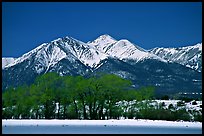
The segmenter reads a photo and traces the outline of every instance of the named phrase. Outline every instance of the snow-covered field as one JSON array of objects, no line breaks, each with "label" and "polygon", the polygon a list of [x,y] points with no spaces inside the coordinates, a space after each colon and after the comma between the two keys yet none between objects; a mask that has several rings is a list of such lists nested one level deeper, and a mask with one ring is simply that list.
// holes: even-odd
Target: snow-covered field
[{"label": "snow-covered field", "polygon": [[103,134],[101,133],[108,134],[106,133],[113,134],[121,134],[132,133],[148,134],[146,133],[152,134],[150,133],[157,134],[165,134],[163,133],[170,134],[182,133],[185,134],[202,134],[202,123],[200,122],[187,122],[181,121],[177,122],[172,121],[152,120],[139,120],[126,119],[124,120],[2,120],[2,133],[5,134],[11,133],[42,134],[50,134],[54,133],[61,134],[68,134],[72,133],[77,134],[82,133],[91,134],[95,133],[96,134]]}]

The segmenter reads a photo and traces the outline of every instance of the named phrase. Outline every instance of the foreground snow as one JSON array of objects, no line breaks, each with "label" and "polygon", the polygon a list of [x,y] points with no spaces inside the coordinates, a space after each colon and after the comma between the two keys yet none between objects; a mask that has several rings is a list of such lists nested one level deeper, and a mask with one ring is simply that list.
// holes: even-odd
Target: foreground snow
[{"label": "foreground snow", "polygon": [[200,122],[194,122],[176,121],[172,121],[154,120],[147,120],[141,119],[135,120],[131,119],[119,120],[58,120],[54,119],[52,120],[36,120],[32,119],[30,120],[2,120],[2,126],[18,126],[39,125],[37,126],[44,125],[113,125],[138,126],[157,126],[176,127],[196,127],[200,128],[202,127],[202,123]]},{"label": "foreground snow", "polygon": [[2,133],[5,134],[202,134],[202,123],[198,122],[182,122],[164,121],[154,120],[156,121],[150,120],[132,120],[128,119],[126,120],[2,120]]}]

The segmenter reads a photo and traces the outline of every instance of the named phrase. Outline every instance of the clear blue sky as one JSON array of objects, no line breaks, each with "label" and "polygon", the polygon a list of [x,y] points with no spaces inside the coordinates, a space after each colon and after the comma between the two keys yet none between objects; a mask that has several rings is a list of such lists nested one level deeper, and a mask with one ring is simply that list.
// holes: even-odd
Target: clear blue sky
[{"label": "clear blue sky", "polygon": [[150,49],[156,47],[174,47],[192,45],[202,41],[202,2],[196,2],[143,2],[95,2],[64,2],[66,3],[58,2],[40,2],[36,3],[30,2],[2,2],[2,57],[19,57],[25,53],[45,42],[49,42],[59,37],[70,36],[79,40],[86,42],[96,39],[99,36],[103,34],[108,34],[117,40],[125,38],[145,49]]}]

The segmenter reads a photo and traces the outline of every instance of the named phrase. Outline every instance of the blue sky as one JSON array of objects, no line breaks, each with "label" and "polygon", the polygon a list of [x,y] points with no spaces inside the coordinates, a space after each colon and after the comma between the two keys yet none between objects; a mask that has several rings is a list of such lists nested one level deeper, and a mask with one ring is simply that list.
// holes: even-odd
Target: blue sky
[{"label": "blue sky", "polygon": [[156,47],[175,47],[191,45],[202,42],[202,2],[126,2],[58,2],[40,2],[36,3],[30,2],[2,2],[2,57],[18,57],[40,45],[45,42],[49,42],[60,37],[69,36],[85,42],[91,41],[103,34],[108,34],[117,40],[123,39],[127,39],[132,42],[145,49],[150,49]]}]

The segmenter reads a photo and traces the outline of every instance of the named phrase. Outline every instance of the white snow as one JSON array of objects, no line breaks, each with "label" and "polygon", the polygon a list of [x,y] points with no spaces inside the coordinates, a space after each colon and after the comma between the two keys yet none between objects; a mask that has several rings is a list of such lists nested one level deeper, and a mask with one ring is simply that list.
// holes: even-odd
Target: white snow
[{"label": "white snow", "polygon": [[109,35],[105,34],[98,37],[98,38],[91,42],[86,43],[91,46],[95,46],[99,51],[103,52],[108,49],[110,45],[115,43],[118,41],[116,40]]},{"label": "white snow", "polygon": [[96,47],[90,44],[87,44],[76,39],[72,38],[72,40],[73,40],[79,44],[79,46],[76,46],[76,44],[72,45],[69,45],[69,43],[65,43],[65,45],[66,49],[82,62],[85,65],[87,65],[93,68],[94,67],[96,67],[100,62],[102,60],[108,57],[109,56],[105,54],[96,49]]},{"label": "white snow", "polygon": [[99,64],[99,65],[94,68],[97,69],[103,65],[103,63]]},{"label": "white snow", "polygon": [[157,47],[153,50],[156,50],[155,54],[159,53],[160,50],[164,48],[157,48]]},{"label": "white snow", "polygon": [[46,48],[42,48],[40,49],[36,52],[35,61],[36,62],[38,63],[35,65],[35,69],[37,73],[41,73],[44,69],[44,67],[46,71],[44,72],[47,72],[51,66],[53,66],[59,61],[64,58],[66,58],[66,53],[57,46],[52,47],[51,50],[51,52],[49,49],[51,45],[49,44],[44,47]]},{"label": "white snow", "polygon": [[14,119],[7,120],[3,119],[2,122],[2,126],[21,126],[36,125],[40,126],[41,125],[108,125],[106,126],[110,125],[135,126],[159,126],[178,127],[187,127],[185,126],[192,127],[196,127],[200,128],[202,127],[202,123],[200,122],[196,122],[174,121],[155,120],[151,120],[139,119],[135,120],[133,119],[115,120],[114,119],[108,120],[57,120],[55,119],[51,120],[47,120],[43,119],[39,120],[32,119],[28,120],[12,120]]},{"label": "white snow", "polygon": [[202,43],[199,43],[195,46],[198,46],[199,50],[202,51]]},{"label": "white snow", "polygon": [[188,64],[185,66],[190,68],[192,67]]},{"label": "white snow", "polygon": [[4,67],[10,67],[22,62],[29,58],[32,54],[38,51],[43,48],[43,47],[47,45],[47,43],[44,43],[34,49],[30,51],[29,52],[24,54],[23,56],[16,59],[15,60],[14,62],[7,65]]},{"label": "white snow", "polygon": [[92,68],[97,66],[100,62],[100,61],[105,59],[109,56],[105,54],[100,52],[101,51],[97,51],[92,48],[91,48],[86,52],[81,54],[79,58],[79,60],[81,60],[84,64],[89,66],[92,67]]},{"label": "white snow", "polygon": [[2,69],[4,69],[7,65],[12,64],[15,60],[15,58],[11,57],[3,57],[2,60]]},{"label": "white snow", "polygon": [[[194,122],[184,121],[172,121],[160,120],[138,119],[125,119],[121,116],[120,120],[113,119],[105,120],[81,120],[75,119],[71,120],[67,119],[64,120],[52,119],[49,120],[45,119],[36,120],[38,119],[2,119],[2,133],[46,133],[44,134],[53,133],[59,134],[74,133],[72,134],[81,133],[88,133],[86,134],[93,133],[118,133],[116,134],[125,133],[152,133],[156,134],[165,133],[169,134],[174,133],[188,133],[186,134],[193,133],[202,133],[202,122],[198,122],[192,121]],[[191,102],[185,103],[185,107],[189,110],[197,110],[201,115],[202,109],[199,105],[202,105],[202,101],[196,101],[197,105],[193,105],[191,100]],[[169,104],[173,104],[175,108],[177,104],[180,100],[154,100],[152,104],[160,104],[164,101],[166,108]],[[124,101],[118,102],[118,105],[130,105],[136,102],[135,100],[130,102]],[[56,114],[59,105],[56,102]],[[201,113],[200,111],[201,108]]]},{"label": "white snow", "polygon": [[188,46],[175,48],[162,48],[164,47],[159,48],[157,47],[149,51],[150,52],[162,58],[171,62],[175,62],[186,66],[193,69],[200,71],[199,69],[202,68],[202,65],[198,65],[200,64],[194,62],[199,62],[202,58],[202,43],[198,43],[198,44],[192,46]]},{"label": "white snow", "polygon": [[196,45],[192,45],[183,47],[181,47],[182,49],[189,50],[193,48],[194,49],[198,48],[199,51],[202,51],[202,43],[197,43]]},{"label": "white snow", "polygon": [[192,79],[192,81],[197,82],[195,81],[200,81],[202,80]]},{"label": "white snow", "polygon": [[[175,48],[169,48],[169,52],[172,54],[174,54],[178,52]],[[167,50],[168,50],[168,49],[167,48]]]},{"label": "white snow", "polygon": [[[164,58],[166,54],[172,54],[172,58],[167,60],[174,61],[181,61],[182,64],[188,60],[188,57],[185,57],[186,53],[182,52],[184,54],[176,55],[179,51],[175,48],[154,48],[155,53],[149,52],[125,39],[122,39],[118,41],[106,34],[100,36],[95,40],[91,42],[85,43],[71,37],[66,37],[69,42],[64,42],[63,44],[62,38],[55,39],[49,43],[45,43],[41,45],[20,57],[15,59],[8,59],[2,58],[2,68],[10,67],[29,59],[33,56],[35,57],[35,62],[37,62],[35,69],[37,73],[41,73],[45,69],[47,73],[48,69],[57,63],[64,58],[73,61],[78,60],[82,62],[83,64],[92,68],[98,68],[104,64],[100,64],[101,61],[109,57],[115,57],[121,60],[130,60],[128,59],[134,60],[137,62],[146,59],[155,59],[160,61],[167,62]],[[181,47],[180,49],[186,49],[190,50],[192,48],[198,48],[200,52],[202,49],[202,43],[199,43],[193,46]],[[201,54],[193,57],[190,61],[195,61],[199,58],[201,58]],[[198,63],[194,66],[186,65],[188,67],[199,69]],[[160,53],[163,53],[163,57],[156,55]],[[48,49],[52,48],[51,51]]]},{"label": "white snow", "polygon": [[66,57],[66,53],[59,48],[60,47],[55,46],[54,45],[53,50],[49,57],[49,61],[46,72],[48,70],[50,66],[54,66],[57,62]]},{"label": "white snow", "polygon": [[100,37],[95,41],[91,43],[88,43],[92,46],[95,45],[98,50],[110,56],[111,57],[115,57],[121,60],[126,59],[132,59],[136,61],[138,61],[142,60],[146,58],[151,58],[166,62],[165,60],[153,54],[148,52],[127,40],[126,39],[122,39],[118,41],[113,40],[108,36],[102,36],[102,38]]},{"label": "white snow", "polygon": [[127,40],[121,40],[119,41],[112,46],[107,52],[107,54],[112,55],[110,56],[116,57],[122,60],[123,59],[127,58],[130,59],[140,60],[141,59],[148,56],[148,53],[143,51],[138,50],[134,45]]}]

